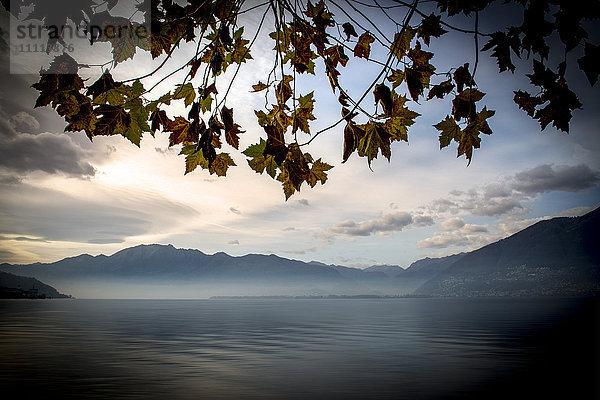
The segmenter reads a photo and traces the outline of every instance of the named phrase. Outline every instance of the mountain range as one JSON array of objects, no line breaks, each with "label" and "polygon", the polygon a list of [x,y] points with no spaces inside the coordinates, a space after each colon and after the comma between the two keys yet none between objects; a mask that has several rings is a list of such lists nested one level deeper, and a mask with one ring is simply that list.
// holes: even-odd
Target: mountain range
[{"label": "mountain range", "polygon": [[303,262],[272,255],[251,254],[235,257],[221,252],[211,255],[192,249],[178,249],[170,245],[140,245],[122,250],[110,256],[85,254],[51,263],[22,265],[0,264],[1,271],[39,279],[78,297],[120,297],[187,298],[226,295],[352,295],[363,294],[386,295],[462,296],[597,295],[600,291],[600,208],[580,217],[562,217],[541,221],[513,235],[474,251],[438,258],[427,258],[416,261],[407,268],[389,265],[378,265],[362,269],[312,262]]}]

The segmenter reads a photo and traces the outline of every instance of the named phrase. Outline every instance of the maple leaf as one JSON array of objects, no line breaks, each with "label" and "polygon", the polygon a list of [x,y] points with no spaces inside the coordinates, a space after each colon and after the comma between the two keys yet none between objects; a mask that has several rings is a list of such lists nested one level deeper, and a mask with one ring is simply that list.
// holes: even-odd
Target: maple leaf
[{"label": "maple leaf", "polygon": [[469,63],[465,63],[464,65],[456,69],[453,75],[455,83],[456,83],[458,91],[462,92],[465,85],[471,87],[475,84],[471,75],[469,71]]},{"label": "maple leaf", "polygon": [[168,117],[165,111],[157,109],[155,109],[152,113],[150,117],[151,123],[151,130],[153,131],[159,131],[162,124],[163,129],[166,129],[171,121]]},{"label": "maple leaf", "polygon": [[420,25],[417,29],[417,37],[422,38],[425,44],[429,46],[431,37],[435,37],[438,38],[448,32],[441,27],[441,16],[437,16],[433,14],[433,13],[426,17],[422,20]]},{"label": "maple leaf", "polygon": [[326,172],[334,167],[321,161],[320,158],[312,163],[308,176],[306,177],[306,181],[310,187],[314,187],[319,181],[323,185],[327,180],[327,176]]},{"label": "maple leaf", "polygon": [[365,133],[363,129],[355,124],[354,122],[348,121],[344,130],[344,139],[343,152],[342,163],[345,163],[353,152],[357,149],[359,143]]},{"label": "maple leaf", "polygon": [[366,157],[369,165],[370,166],[372,160],[377,157],[380,150],[382,154],[389,161],[391,156],[390,141],[391,136],[378,124],[372,121],[364,126],[365,133],[359,142],[357,148],[359,156]]},{"label": "maple leaf", "polygon": [[410,48],[410,44],[413,38],[415,33],[413,29],[408,26],[400,32],[395,34],[393,43],[390,49],[391,53],[396,57],[398,61],[402,61],[402,58],[406,55]]},{"label": "maple leaf", "polygon": [[252,85],[253,91],[254,92],[258,92],[263,90],[269,87],[270,86],[260,81],[259,80],[258,84]]},{"label": "maple leaf", "polygon": [[450,79],[442,82],[441,83],[430,88],[427,99],[430,100],[434,97],[441,99],[446,95],[450,93],[454,89],[454,85]]},{"label": "maple leaf", "polygon": [[479,148],[480,146],[481,139],[476,133],[465,131],[463,131],[460,140],[458,148],[457,158],[461,156],[461,155],[465,155],[465,157],[468,161],[468,165],[470,165],[472,158],[472,154],[473,148]]},{"label": "maple leaf", "polygon": [[354,53],[355,57],[365,58],[368,59],[370,55],[370,45],[376,40],[369,32],[365,32],[360,36],[356,45],[354,49]]},{"label": "maple leaf", "polygon": [[239,148],[239,134],[245,132],[240,130],[239,129],[239,125],[233,121],[233,109],[229,109],[224,106],[221,110],[221,117],[223,121],[226,142],[233,147],[237,149]]},{"label": "maple leaf", "polygon": [[293,91],[289,83],[293,80],[293,77],[289,75],[284,75],[283,79],[277,84],[275,95],[279,105],[282,106],[292,97]]},{"label": "maple leaf", "polygon": [[259,143],[254,145],[249,146],[243,153],[245,155],[252,158],[249,160],[247,160],[249,165],[251,169],[260,174],[266,171],[268,175],[275,179],[277,171],[278,166],[273,156],[271,155],[264,155],[266,145],[266,141],[261,138]]},{"label": "maple leaf", "polygon": [[140,98],[135,98],[127,102],[125,107],[131,118],[131,124],[126,130],[123,136],[139,147],[143,133],[144,132],[153,132],[148,125],[148,110],[144,106]]},{"label": "maple leaf", "polygon": [[391,115],[393,107],[393,102],[390,88],[383,84],[377,84],[373,92],[374,96],[375,102],[381,102],[383,108],[386,115]]},{"label": "maple leaf", "polygon": [[99,117],[96,123],[93,133],[94,136],[103,135],[110,135],[119,134],[124,135],[125,131],[131,126],[131,116],[122,108],[117,106],[105,105],[101,105],[95,109],[94,112]]},{"label": "maple leaf", "polygon": [[185,142],[188,138],[190,134],[190,123],[184,118],[180,116],[176,116],[174,120],[168,120],[165,130],[171,132],[169,140],[169,145],[171,146]]},{"label": "maple leaf", "polygon": [[209,166],[209,171],[210,175],[215,174],[218,176],[226,176],[227,171],[230,166],[236,166],[235,162],[231,158],[228,153],[218,153]]},{"label": "maple leaf", "polygon": [[598,79],[600,72],[600,47],[592,44],[586,41],[584,51],[584,56],[578,59],[578,64],[580,68],[585,74],[591,85],[594,86]]},{"label": "maple leaf", "polygon": [[290,147],[282,166],[282,171],[276,179],[282,182],[286,201],[295,191],[299,191],[302,184],[308,178],[310,171],[306,157],[302,153],[300,148],[296,145]]},{"label": "maple leaf", "polygon": [[514,91],[514,97],[513,99],[515,103],[531,117],[534,117],[535,112],[537,106],[542,104],[545,102],[541,98],[532,96],[528,92],[520,91]]},{"label": "maple leaf", "polygon": [[392,89],[394,89],[400,85],[404,80],[405,79],[405,75],[404,71],[400,70],[393,70],[393,72],[387,77],[387,81],[392,82]]},{"label": "maple leaf", "polygon": [[496,58],[500,73],[509,70],[514,73],[515,67],[512,62],[510,53],[512,49],[518,56],[520,48],[520,38],[516,35],[509,36],[503,32],[496,32],[491,34],[491,38],[482,49],[483,52],[493,48],[492,56]]},{"label": "maple leaf", "polygon": [[92,98],[96,98],[102,94],[110,90],[118,87],[123,84],[120,82],[115,82],[112,76],[109,71],[105,71],[98,80],[88,87],[87,94],[88,96],[92,95]]},{"label": "maple leaf", "polygon": [[180,154],[186,155],[186,166],[185,175],[193,171],[199,166],[204,169],[208,169],[208,161],[204,157],[201,149],[198,149],[196,145],[190,145],[182,147]]},{"label": "maple leaf", "polygon": [[187,83],[183,85],[178,85],[173,95],[172,99],[183,99],[186,107],[193,103],[196,96],[195,89],[191,83]]},{"label": "maple leaf", "polygon": [[452,140],[459,142],[461,137],[462,132],[459,126],[454,119],[447,115],[446,118],[433,126],[442,133],[439,134],[440,150],[449,145]]},{"label": "maple leaf", "polygon": [[347,37],[346,41],[347,40],[349,40],[351,36],[358,37],[358,35],[355,30],[353,25],[348,22],[347,22],[342,25],[343,30]]},{"label": "maple leaf", "polygon": [[452,101],[452,114],[457,121],[463,118],[469,118],[474,117],[476,111],[476,107],[475,103],[483,98],[485,94],[475,89],[466,89],[458,94]]},{"label": "maple leaf", "polygon": [[66,119],[68,122],[64,130],[74,132],[81,131],[85,131],[87,136],[91,139],[97,120],[97,118],[93,111],[92,105],[87,98],[87,102],[79,106],[77,113],[69,116]]},{"label": "maple leaf", "polygon": [[298,100],[298,105],[293,114],[293,128],[292,130],[294,133],[299,129],[308,134],[310,134],[310,129],[308,121],[317,119],[312,113],[314,109],[314,91],[304,96],[300,96],[297,100]]},{"label": "maple leaf", "polygon": [[264,155],[272,155],[277,163],[277,164],[281,164],[285,159],[289,150],[285,143],[283,131],[274,125],[268,125],[263,128],[267,134],[267,139],[264,152]]}]

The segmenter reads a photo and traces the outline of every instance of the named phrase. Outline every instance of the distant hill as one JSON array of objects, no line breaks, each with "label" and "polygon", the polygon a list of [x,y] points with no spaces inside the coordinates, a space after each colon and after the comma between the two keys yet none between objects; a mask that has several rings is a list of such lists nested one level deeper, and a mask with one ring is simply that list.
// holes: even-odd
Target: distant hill
[{"label": "distant hill", "polygon": [[440,296],[557,295],[577,295],[598,293],[600,289],[600,208],[580,217],[562,217],[541,221],[509,237],[466,254],[416,290],[416,294],[426,294]]},{"label": "distant hill", "polygon": [[312,262],[308,263],[272,255],[252,254],[236,257],[223,253],[209,255],[194,249],[178,249],[170,245],[141,245],[122,250],[110,256],[103,255],[93,256],[85,254],[46,264],[15,265],[1,264],[0,270],[39,279],[81,297],[201,297],[239,295],[289,295],[293,296],[318,295],[403,295],[410,294],[440,296],[570,295],[600,294],[600,227],[600,209],[583,216],[574,218],[556,218],[540,222],[514,235],[469,253],[464,253],[438,258],[427,258],[414,262],[406,270],[398,266],[380,265],[362,269]]},{"label": "distant hill", "polygon": [[70,296],[59,293],[54,287],[45,284],[34,278],[20,276],[4,272],[0,272],[0,298],[68,298]]}]

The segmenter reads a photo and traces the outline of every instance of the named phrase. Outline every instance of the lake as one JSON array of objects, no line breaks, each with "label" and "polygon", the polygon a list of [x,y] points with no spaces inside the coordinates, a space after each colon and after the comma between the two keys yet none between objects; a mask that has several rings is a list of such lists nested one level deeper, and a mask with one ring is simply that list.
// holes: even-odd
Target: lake
[{"label": "lake", "polygon": [[390,298],[384,299],[221,299],[197,300],[0,300],[0,386],[4,393],[10,390],[25,398],[54,396],[81,399],[239,399],[335,398],[382,399],[542,398],[549,395],[575,399],[598,398],[599,304],[598,299],[448,298]]}]

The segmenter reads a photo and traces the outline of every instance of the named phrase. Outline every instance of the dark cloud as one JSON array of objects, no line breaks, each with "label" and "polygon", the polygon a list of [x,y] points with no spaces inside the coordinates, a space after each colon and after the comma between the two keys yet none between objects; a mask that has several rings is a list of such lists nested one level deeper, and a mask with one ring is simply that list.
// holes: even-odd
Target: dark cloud
[{"label": "dark cloud", "polygon": [[306,206],[310,206],[309,201],[306,199],[301,199],[297,201],[300,205]]},{"label": "dark cloud", "polygon": [[86,161],[87,153],[73,142],[68,136],[61,134],[42,133],[37,135],[21,134],[11,138],[0,141],[0,166],[19,173],[27,173],[35,171],[43,171],[51,174],[62,173],[72,176],[89,177],[95,175],[95,169],[90,163]]},{"label": "dark cloud", "polygon": [[498,182],[488,184],[479,190],[473,189],[466,191],[455,191],[449,192],[448,198],[435,200],[428,205],[425,209],[432,213],[440,215],[455,214],[462,212],[468,212],[476,216],[484,216],[493,217],[516,213],[525,209],[521,202],[528,201],[541,194],[554,191],[579,192],[596,186],[600,181],[600,172],[592,170],[589,166],[582,164],[574,166],[543,164],[505,178]]},{"label": "dark cloud", "polygon": [[234,245],[238,245],[241,243],[237,240],[233,240],[231,241],[230,241],[226,244]]},{"label": "dark cloud", "polygon": [[515,174],[512,188],[527,195],[535,195],[546,192],[555,191],[578,192],[595,186],[600,181],[600,174],[596,171],[592,171],[586,164],[580,164],[576,166],[559,165],[559,166],[544,164],[522,172]]},{"label": "dark cloud", "polygon": [[63,134],[55,134],[46,132],[37,134],[23,133],[16,128],[39,128],[39,123],[36,118],[27,113],[22,111],[10,116],[0,107],[0,165],[3,169],[23,175],[35,171],[41,171],[52,174],[62,173],[71,176],[89,177],[95,175],[95,169],[87,160],[89,156],[88,152],[75,143],[70,136]]},{"label": "dark cloud", "polygon": [[229,211],[235,214],[239,214],[237,215],[241,214],[241,210],[240,212],[237,208],[233,207],[231,207],[230,206]]}]

